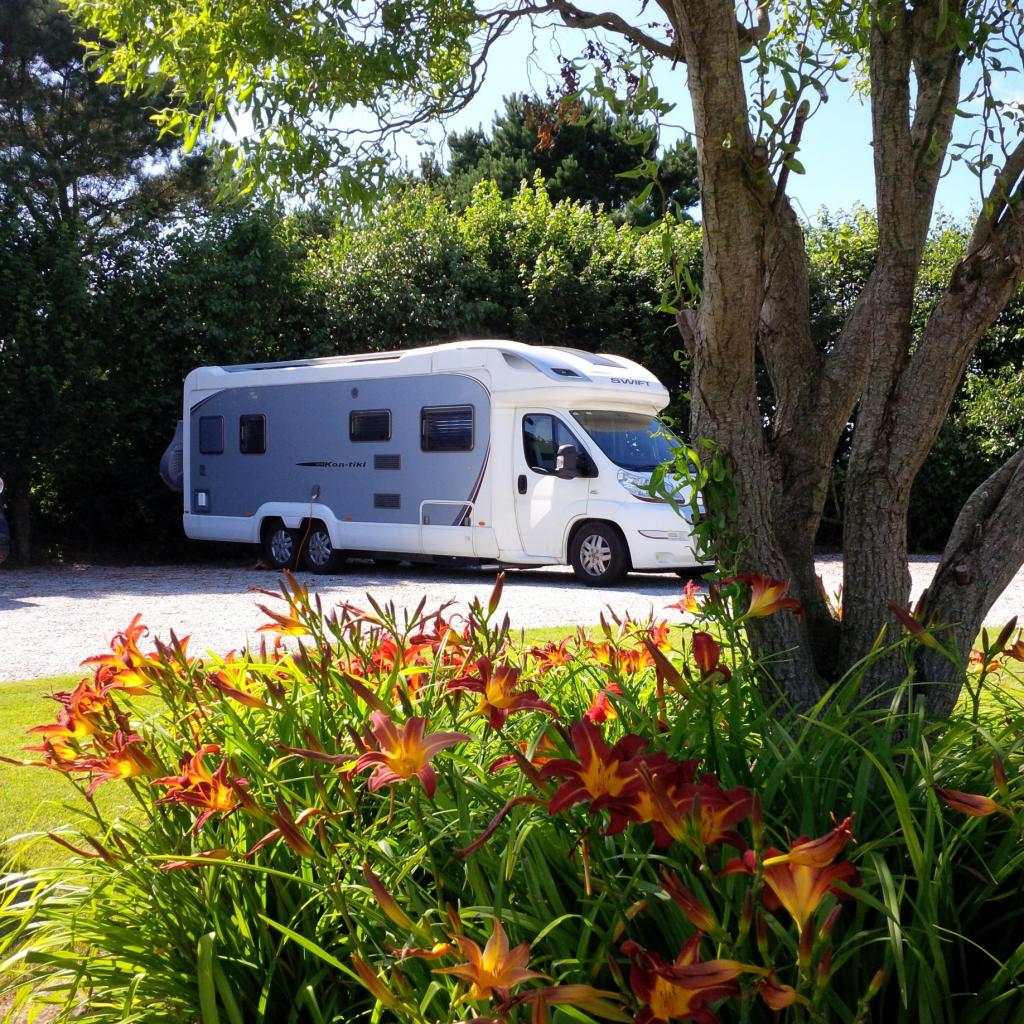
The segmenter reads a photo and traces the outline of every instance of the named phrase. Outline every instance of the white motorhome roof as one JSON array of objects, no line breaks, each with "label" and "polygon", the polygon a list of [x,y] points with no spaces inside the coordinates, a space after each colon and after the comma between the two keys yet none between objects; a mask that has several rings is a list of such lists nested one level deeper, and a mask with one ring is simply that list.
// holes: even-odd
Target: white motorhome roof
[{"label": "white motorhome roof", "polygon": [[668,402],[668,391],[651,373],[638,364],[622,356],[587,352],[572,348],[533,345],[505,340],[466,340],[403,350],[217,367],[202,367],[189,374],[185,390],[199,390],[335,379],[360,379],[380,376],[384,366],[386,375],[409,375],[448,371],[468,373],[487,369],[487,386],[492,395],[576,384],[584,391],[595,387],[604,394],[632,404],[638,401],[661,408]]}]

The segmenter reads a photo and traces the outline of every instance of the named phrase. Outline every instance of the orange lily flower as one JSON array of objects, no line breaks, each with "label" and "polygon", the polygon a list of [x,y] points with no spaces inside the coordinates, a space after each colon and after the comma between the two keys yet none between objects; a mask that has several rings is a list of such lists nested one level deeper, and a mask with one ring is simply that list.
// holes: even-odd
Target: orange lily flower
[{"label": "orange lily flower", "polygon": [[142,738],[134,734],[128,734],[119,729],[114,735],[104,756],[86,761],[82,766],[95,773],[86,792],[86,796],[91,796],[99,785],[105,782],[155,775],[160,767],[146,752]]},{"label": "orange lily flower", "polygon": [[451,967],[434,969],[434,973],[454,976],[471,984],[465,998],[473,1001],[494,998],[507,1002],[512,988],[530,979],[547,977],[541,973],[527,969],[530,950],[529,944],[525,942],[510,950],[506,935],[499,920],[495,916],[493,931],[483,950],[472,940],[459,934],[453,938],[468,962]]},{"label": "orange lily flower", "polygon": [[533,646],[528,652],[531,657],[535,659],[539,672],[545,673],[568,663],[574,659],[576,653],[568,649],[570,638],[566,637],[557,646],[552,640],[542,647]]},{"label": "orange lily flower", "polygon": [[374,769],[367,786],[373,793],[385,786],[418,777],[427,796],[432,799],[436,789],[436,775],[429,762],[440,750],[471,739],[467,734],[455,732],[442,732],[425,735],[426,718],[414,717],[398,728],[388,715],[375,710],[370,716],[372,732],[378,746],[377,750],[370,750],[359,756],[349,775],[354,775],[373,765]]},{"label": "orange lily flower", "polygon": [[104,732],[105,718],[111,706],[111,701],[104,690],[93,685],[89,680],[82,679],[72,691],[62,691],[52,695],[61,706],[56,723],[33,727],[27,733],[41,735],[52,741],[69,741],[80,742]]},{"label": "orange lily flower", "polygon": [[545,764],[541,771],[541,778],[568,778],[551,797],[548,805],[549,813],[554,814],[576,803],[589,801],[592,814],[605,807],[627,804],[641,791],[642,781],[637,773],[636,757],[645,745],[645,740],[635,735],[626,735],[611,748],[605,743],[600,730],[593,722],[582,720],[573,724],[570,731],[570,739],[578,760],[564,758],[554,759]]},{"label": "orange lily flower", "polygon": [[204,759],[207,755],[220,753],[220,748],[215,745],[204,745],[190,758],[182,758],[183,775],[154,779],[151,785],[164,787],[169,791],[156,802],[160,804],[179,803],[203,809],[192,829],[196,834],[213,814],[227,815],[240,808],[255,812],[256,806],[248,792],[249,782],[242,778],[228,778],[227,773],[228,763],[224,758],[214,773],[204,765]]},{"label": "orange lily flower", "polygon": [[492,728],[501,729],[510,714],[526,710],[538,710],[557,717],[557,713],[552,705],[540,699],[535,690],[517,690],[517,684],[522,671],[505,664],[494,666],[488,657],[482,657],[475,663],[480,677],[464,677],[450,681],[447,685],[448,690],[454,692],[464,691],[480,694],[479,701],[473,713],[486,716]]},{"label": "orange lily flower", "polygon": [[1018,634],[1016,641],[1006,649],[1005,654],[1015,660],[1024,662],[1024,635]]},{"label": "orange lily flower", "polygon": [[739,996],[740,989],[736,979],[743,972],[765,973],[762,969],[730,960],[699,961],[699,948],[703,935],[698,931],[683,947],[672,963],[632,941],[624,943],[621,950],[631,958],[630,989],[643,1005],[635,1018],[636,1024],[667,1024],[674,1020],[684,1020],[704,1024],[716,1024],[718,1018],[707,1004],[724,998]]},{"label": "orange lily flower", "polygon": [[362,958],[353,953],[351,960],[353,966],[362,984],[374,997],[380,1004],[392,1010],[401,1011],[403,1007],[396,996]]},{"label": "orange lily flower", "polygon": [[589,708],[584,714],[584,718],[595,724],[601,724],[606,721],[618,718],[618,713],[613,703],[609,698],[609,695],[623,696],[623,691],[616,683],[612,682],[605,689],[601,690],[595,695]]},{"label": "orange lily flower", "polygon": [[[764,903],[769,910],[785,909],[794,920],[801,935],[826,895],[845,895],[835,884],[842,881],[856,885],[859,875],[851,862],[832,863],[852,837],[849,816],[829,834],[815,841],[802,837],[795,841],[785,855],[773,847],[767,850],[762,863],[765,884]],[[748,851],[727,865],[721,874],[742,873],[755,874],[757,870],[756,859],[752,851]]]},{"label": "orange lily flower", "polygon": [[667,620],[662,620],[657,623],[651,623],[646,630],[646,634],[649,640],[658,648],[662,650],[668,650],[671,645],[670,628]]},{"label": "orange lily flower", "polygon": [[802,620],[803,614],[802,609],[797,599],[784,597],[790,583],[776,580],[768,575],[744,573],[734,577],[750,586],[751,591],[750,604],[738,621],[750,618],[769,616],[782,609],[790,609]]},{"label": "orange lily flower", "polygon": [[667,606],[667,609],[676,610],[689,614],[696,614],[700,611],[701,607],[698,597],[700,590],[695,581],[691,579],[685,584],[683,595],[680,600]]},{"label": "orange lily flower", "polygon": [[832,831],[817,839],[799,838],[792,843],[788,853],[779,855],[765,857],[764,862],[766,866],[784,863],[789,863],[818,868],[831,864],[851,840],[855,841],[850,826],[853,818],[852,814],[836,824]]},{"label": "orange lily flower", "polygon": [[[105,689],[119,689],[129,693],[140,695],[148,694],[150,680],[148,671],[154,663],[152,657],[142,653],[138,645],[139,640],[149,632],[141,622],[141,614],[136,614],[125,630],[115,635],[110,642],[111,652],[85,659],[81,665],[93,666],[97,682],[103,685]],[[187,638],[181,646],[183,651]]]}]

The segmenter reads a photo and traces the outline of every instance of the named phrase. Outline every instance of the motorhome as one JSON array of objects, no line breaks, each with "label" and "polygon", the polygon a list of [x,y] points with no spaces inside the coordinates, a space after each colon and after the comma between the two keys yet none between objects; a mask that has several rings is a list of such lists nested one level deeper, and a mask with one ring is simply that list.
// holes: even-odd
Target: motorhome
[{"label": "motorhome", "polygon": [[265,561],[278,568],[300,565],[319,573],[334,571],[345,557],[457,561],[519,567],[570,564],[583,584],[612,585],[627,571],[680,571],[699,565],[688,523],[667,503],[652,498],[647,489],[651,471],[671,453],[657,416],[670,399],[665,387],[644,368],[624,357],[504,341],[460,341],[409,350],[259,364],[198,367],[185,380],[180,453],[184,528],[189,538],[261,544]]}]

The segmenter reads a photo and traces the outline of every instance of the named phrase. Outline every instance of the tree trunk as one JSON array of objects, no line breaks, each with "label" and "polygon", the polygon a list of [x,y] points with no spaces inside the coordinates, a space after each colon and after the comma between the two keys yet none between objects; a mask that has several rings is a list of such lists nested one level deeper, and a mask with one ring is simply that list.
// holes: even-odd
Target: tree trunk
[{"label": "tree trunk", "polygon": [[12,520],[11,525],[12,545],[19,562],[26,565],[32,561],[32,524],[33,512],[31,498],[27,485],[16,488],[11,501]]}]

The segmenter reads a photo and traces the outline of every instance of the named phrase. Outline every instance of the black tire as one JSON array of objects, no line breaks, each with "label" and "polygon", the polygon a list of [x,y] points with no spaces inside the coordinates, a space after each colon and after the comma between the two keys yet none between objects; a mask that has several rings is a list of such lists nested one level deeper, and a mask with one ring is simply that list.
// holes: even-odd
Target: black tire
[{"label": "black tire", "polygon": [[612,586],[619,582],[628,570],[629,566],[628,552],[624,540],[617,530],[608,524],[595,522],[585,524],[576,531],[570,545],[570,561],[577,580],[588,586]]},{"label": "black tire", "polygon": [[343,560],[340,552],[333,547],[328,529],[322,522],[314,521],[311,526],[306,537],[303,553],[303,563],[305,567],[315,574],[330,574],[338,571]]},{"label": "black tire", "polygon": [[280,520],[275,520],[264,527],[262,545],[264,561],[275,570],[294,570],[296,566],[302,534],[299,530],[286,527]]}]

